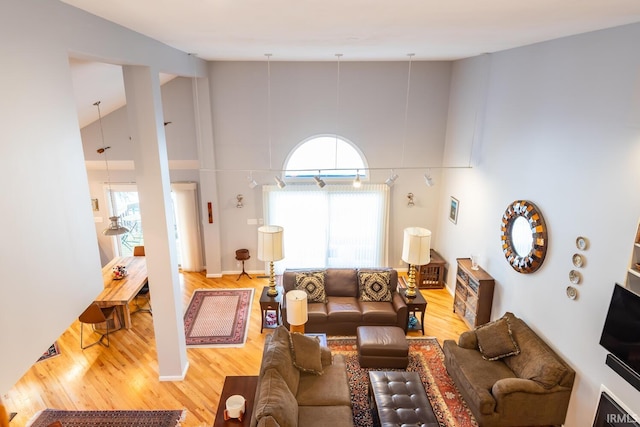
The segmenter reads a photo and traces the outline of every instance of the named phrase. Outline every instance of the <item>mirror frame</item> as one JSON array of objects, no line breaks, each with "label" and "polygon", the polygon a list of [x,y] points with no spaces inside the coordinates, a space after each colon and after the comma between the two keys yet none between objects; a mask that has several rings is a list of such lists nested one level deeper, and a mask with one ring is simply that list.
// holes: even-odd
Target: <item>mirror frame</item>
[{"label": "mirror frame", "polygon": [[[539,269],[545,258],[548,245],[548,237],[547,228],[543,217],[540,211],[532,202],[524,200],[516,200],[509,205],[505,211],[502,218],[501,233],[502,249],[506,259],[513,269],[520,273],[527,274],[532,273]],[[531,231],[533,239],[532,248],[528,254],[521,256],[517,253],[514,247],[511,234],[514,221],[519,217],[523,217],[528,221]]]}]

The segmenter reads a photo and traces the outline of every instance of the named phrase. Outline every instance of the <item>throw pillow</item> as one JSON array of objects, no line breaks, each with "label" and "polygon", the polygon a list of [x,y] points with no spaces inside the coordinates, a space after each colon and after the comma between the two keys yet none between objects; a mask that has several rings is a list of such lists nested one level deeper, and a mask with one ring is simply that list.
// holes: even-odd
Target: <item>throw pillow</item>
[{"label": "throw pillow", "polygon": [[290,333],[290,345],[293,361],[293,365],[301,371],[317,375],[321,375],[323,372],[323,367],[320,343],[317,337],[304,336],[304,334],[296,333]]},{"label": "throw pillow", "polygon": [[390,272],[386,271],[378,272],[374,272],[358,271],[358,278],[360,289],[360,300],[367,302],[388,302],[392,301],[392,296],[390,284]]},{"label": "throw pillow", "polygon": [[497,360],[505,357],[519,354],[520,350],[512,335],[510,324],[507,318],[504,317],[497,320],[478,327],[475,330],[477,338],[479,350],[485,360]]},{"label": "throw pillow", "polygon": [[529,354],[530,360],[525,366],[521,374],[522,378],[526,378],[536,382],[546,389],[550,389],[557,385],[565,375],[567,371],[565,367],[548,351],[540,346],[536,348]]},{"label": "throw pillow", "polygon": [[295,280],[295,285],[296,289],[305,291],[308,295],[307,303],[326,303],[325,278],[325,271],[308,271],[306,272],[302,272],[296,273]]}]

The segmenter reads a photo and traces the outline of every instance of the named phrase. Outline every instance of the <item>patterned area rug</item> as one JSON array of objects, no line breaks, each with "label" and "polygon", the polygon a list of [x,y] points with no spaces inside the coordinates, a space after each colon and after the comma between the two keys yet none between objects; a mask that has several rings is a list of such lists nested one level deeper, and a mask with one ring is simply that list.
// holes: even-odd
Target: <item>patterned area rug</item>
[{"label": "patterned area rug", "polygon": [[[409,344],[409,364],[406,371],[418,372],[425,388],[428,398],[441,427],[477,427],[478,424],[446,371],[444,364],[444,354],[437,340],[433,338],[408,338]],[[360,367],[357,357],[355,338],[334,338],[328,337],[328,345],[332,352],[345,355],[352,401],[352,405],[355,427],[373,426],[373,422],[368,401],[368,373],[369,369]]]},{"label": "patterned area rug", "polygon": [[186,344],[193,347],[242,347],[246,341],[254,290],[250,289],[199,289],[195,290],[184,317]]},{"label": "patterned area rug", "polygon": [[36,361],[38,362],[54,357],[60,354],[60,351],[57,342],[54,342],[47,350],[47,351],[43,353],[43,355]]},{"label": "patterned area rug", "polygon": [[60,421],[64,427],[129,427],[133,426],[156,427],[174,427],[179,426],[184,419],[185,411],[181,410],[164,410],[142,411],[131,410],[115,411],[66,411],[50,409],[46,409],[35,416],[33,420],[28,423],[26,427],[46,427],[56,421]]}]

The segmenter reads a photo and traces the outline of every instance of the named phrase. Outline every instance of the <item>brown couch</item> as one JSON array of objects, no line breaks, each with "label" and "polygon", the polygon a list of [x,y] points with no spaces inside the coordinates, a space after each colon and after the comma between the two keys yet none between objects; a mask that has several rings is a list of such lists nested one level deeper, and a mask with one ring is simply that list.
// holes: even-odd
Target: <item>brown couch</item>
[{"label": "brown couch", "polygon": [[[397,291],[398,275],[396,270],[388,268],[375,269],[339,268],[330,268],[322,270],[296,269],[298,270],[286,269],[283,275],[283,286],[285,293],[299,286],[309,294],[308,313],[308,320],[305,326],[305,332],[324,333],[330,335],[356,335],[357,326],[398,326],[406,332],[408,320],[407,306]],[[315,274],[315,278],[323,282],[324,297],[320,296],[316,284],[302,283],[302,279],[306,279]],[[380,281],[380,276],[385,277],[388,282],[388,294],[376,286]],[[286,316],[286,298],[283,297],[282,314],[284,326],[289,327]],[[375,301],[381,298],[385,301]]]},{"label": "brown couch", "polygon": [[266,337],[255,398],[255,403],[250,422],[250,427],[353,427],[353,416],[345,361],[343,355],[332,355],[328,348],[320,346],[318,340],[300,334],[290,333],[283,326],[279,326],[273,333]]},{"label": "brown couch", "polygon": [[564,423],[576,372],[527,326],[525,322],[510,313],[506,313],[502,318],[461,334],[457,343],[452,340],[444,340],[445,366],[481,427],[501,427],[559,425]]}]

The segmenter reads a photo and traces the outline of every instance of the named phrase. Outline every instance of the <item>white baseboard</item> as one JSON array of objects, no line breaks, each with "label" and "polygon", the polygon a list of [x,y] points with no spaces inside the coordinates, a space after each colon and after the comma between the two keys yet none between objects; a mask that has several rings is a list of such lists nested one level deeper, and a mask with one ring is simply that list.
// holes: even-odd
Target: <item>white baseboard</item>
[{"label": "white baseboard", "polygon": [[187,371],[189,367],[189,363],[188,360],[185,366],[181,375],[177,376],[159,376],[159,381],[182,381],[185,379]]}]

